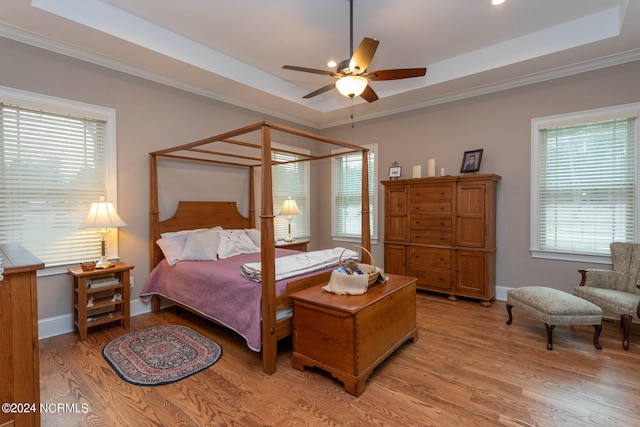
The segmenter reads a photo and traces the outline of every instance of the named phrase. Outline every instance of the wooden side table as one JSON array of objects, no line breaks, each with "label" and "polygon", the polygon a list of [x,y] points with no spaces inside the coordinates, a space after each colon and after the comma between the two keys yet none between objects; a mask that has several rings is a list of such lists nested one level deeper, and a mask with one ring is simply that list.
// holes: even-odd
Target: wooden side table
[{"label": "wooden side table", "polygon": [[[91,271],[83,271],[80,267],[68,268],[73,278],[73,302],[74,332],[78,332],[80,341],[86,339],[88,328],[95,326],[113,322],[120,321],[125,330],[129,328],[130,316],[130,272],[135,266],[118,261],[113,267],[106,269],[98,269]],[[116,298],[116,294],[120,294],[120,299]],[[89,305],[90,298],[93,304]]]},{"label": "wooden side table", "polygon": [[389,281],[384,284],[379,283],[372,285],[364,295],[338,295],[321,290],[323,285],[313,287],[294,293],[290,297],[293,302],[293,367],[302,371],[307,366],[323,369],[342,382],[346,391],[357,396],[363,392],[368,378],[375,368],[407,340],[415,341],[419,338],[416,323],[416,279],[397,275],[389,275]]},{"label": "wooden side table", "polygon": [[308,251],[308,241],[295,241],[291,242],[283,241],[277,241],[275,245],[277,248],[288,249],[306,252]]}]

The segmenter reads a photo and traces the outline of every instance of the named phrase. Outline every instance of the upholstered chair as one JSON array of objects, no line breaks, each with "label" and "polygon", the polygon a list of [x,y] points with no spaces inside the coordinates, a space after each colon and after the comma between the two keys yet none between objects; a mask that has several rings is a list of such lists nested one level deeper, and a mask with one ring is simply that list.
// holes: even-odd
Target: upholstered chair
[{"label": "upholstered chair", "polygon": [[594,303],[606,311],[620,315],[623,332],[623,348],[628,351],[630,327],[634,316],[640,317],[640,271],[640,244],[630,243],[613,242],[610,246],[613,270],[595,269],[579,270],[582,276],[581,284],[574,289],[574,295]]}]

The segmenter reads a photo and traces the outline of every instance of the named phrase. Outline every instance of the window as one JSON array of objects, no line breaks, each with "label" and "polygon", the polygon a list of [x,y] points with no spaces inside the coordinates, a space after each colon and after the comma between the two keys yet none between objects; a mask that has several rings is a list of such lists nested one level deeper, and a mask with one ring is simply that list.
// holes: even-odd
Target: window
[{"label": "window", "polygon": [[294,147],[289,147],[273,143],[273,149],[285,149],[286,152],[272,151],[272,160],[278,162],[291,162],[273,166],[272,177],[273,209],[276,216],[274,222],[274,231],[276,240],[284,240],[288,234],[288,224],[287,217],[278,215],[286,199],[291,198],[295,201],[301,215],[292,216],[291,227],[291,235],[296,238],[306,238],[310,237],[309,224],[309,161],[296,161],[308,157],[296,154],[292,151],[297,151],[303,154],[308,154],[308,150],[303,153],[301,149]]},{"label": "window", "polygon": [[[102,196],[116,204],[115,130],[115,114],[113,110],[0,87],[0,171],[2,178],[0,185],[0,242],[18,242],[44,262],[47,267],[59,266],[101,257],[100,235],[95,230],[78,228],[88,213],[90,205]],[[108,245],[110,257],[117,257],[117,232],[110,234]],[[56,273],[65,269],[48,269],[47,274]]]},{"label": "window", "polygon": [[630,242],[637,241],[638,233],[637,224],[638,200],[637,171],[638,161],[638,120],[640,103],[567,115],[532,120],[532,202],[531,249],[534,257],[609,263],[609,244],[613,241]]},{"label": "window", "polygon": [[[332,211],[332,235],[335,240],[357,241],[361,240],[361,222],[362,200],[361,194],[362,182],[362,154],[358,152],[342,156],[334,157],[332,161],[332,188],[333,192]],[[369,162],[368,166],[369,178],[369,195],[370,229],[372,242],[377,244],[377,216],[375,207],[377,206],[377,172],[375,159],[377,150],[377,144],[363,146],[369,149]]]}]

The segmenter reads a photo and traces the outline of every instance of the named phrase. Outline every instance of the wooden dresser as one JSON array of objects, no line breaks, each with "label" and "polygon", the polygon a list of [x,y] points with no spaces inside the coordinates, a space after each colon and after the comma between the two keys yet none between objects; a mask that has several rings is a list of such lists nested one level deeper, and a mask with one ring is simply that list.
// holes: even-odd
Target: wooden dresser
[{"label": "wooden dresser", "polygon": [[293,336],[294,348],[292,358],[294,368],[303,370],[305,366],[321,368],[343,383],[346,391],[357,396],[365,390],[367,380],[375,368],[407,340],[415,341],[419,338],[416,322],[416,295],[415,278],[389,275],[389,282],[373,284],[364,295],[338,295],[321,290],[323,285],[311,287],[290,295],[293,305]]},{"label": "wooden dresser", "polygon": [[4,278],[0,283],[0,364],[2,371],[2,381],[0,381],[0,403],[20,405],[13,407],[5,405],[0,413],[0,426],[35,426],[40,425],[39,407],[40,403],[38,330],[37,296],[36,291],[36,270],[44,268],[44,264],[20,245],[11,243],[9,244],[0,244],[0,253],[2,260],[0,267],[4,268]]},{"label": "wooden dresser", "polygon": [[417,288],[448,294],[450,299],[455,300],[457,295],[479,299],[483,305],[490,305],[495,296],[496,214],[497,184],[501,177],[493,174],[475,174],[469,175],[382,181],[385,191],[384,271],[388,273],[404,275],[417,278]]}]

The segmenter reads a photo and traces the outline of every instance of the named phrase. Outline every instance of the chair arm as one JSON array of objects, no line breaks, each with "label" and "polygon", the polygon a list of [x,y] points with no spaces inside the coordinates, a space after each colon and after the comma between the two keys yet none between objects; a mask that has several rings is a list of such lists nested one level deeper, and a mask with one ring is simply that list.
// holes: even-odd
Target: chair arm
[{"label": "chair arm", "polygon": [[588,286],[609,289],[615,289],[615,274],[613,270],[597,269],[582,269],[578,272],[582,275],[581,279],[580,286]]}]

